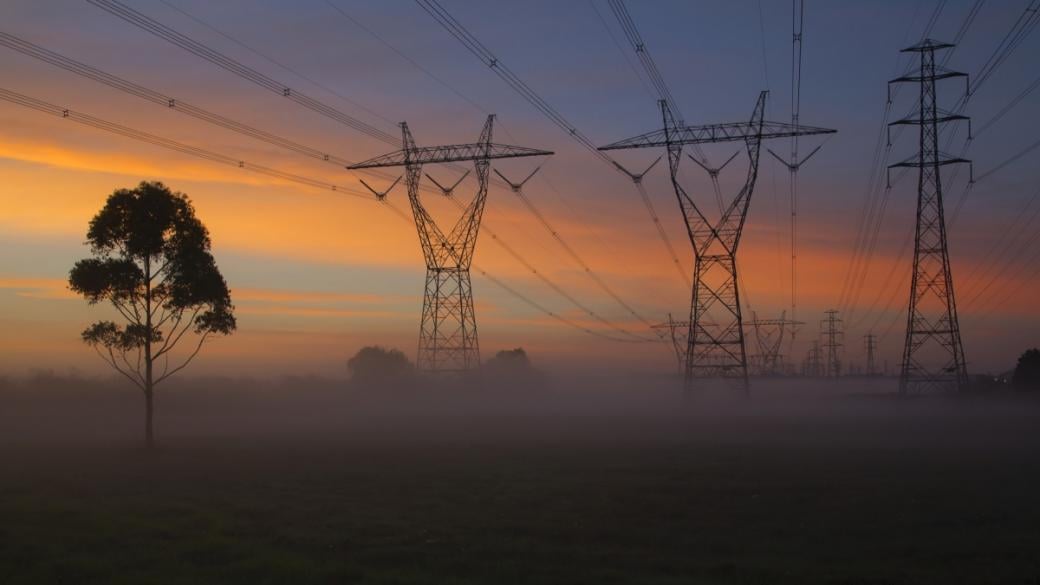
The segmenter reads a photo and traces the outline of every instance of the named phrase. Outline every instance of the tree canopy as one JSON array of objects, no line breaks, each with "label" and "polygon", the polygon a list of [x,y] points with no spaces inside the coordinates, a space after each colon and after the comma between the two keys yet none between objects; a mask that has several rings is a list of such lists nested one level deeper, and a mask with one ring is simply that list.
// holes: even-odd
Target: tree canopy
[{"label": "tree canopy", "polygon": [[1040,349],[1035,348],[1025,351],[1019,358],[1012,379],[1013,385],[1021,389],[1036,390],[1040,390]]},{"label": "tree canopy", "polygon": [[413,367],[403,352],[394,348],[388,349],[378,346],[367,346],[362,348],[346,362],[352,381],[364,383],[376,383],[402,381],[408,378],[413,371]]}]

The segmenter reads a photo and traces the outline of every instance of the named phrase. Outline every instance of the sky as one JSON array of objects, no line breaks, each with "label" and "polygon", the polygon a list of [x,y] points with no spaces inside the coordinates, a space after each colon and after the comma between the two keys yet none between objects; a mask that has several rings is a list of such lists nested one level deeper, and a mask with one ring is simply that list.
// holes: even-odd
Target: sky
[{"label": "sky", "polygon": [[[84,327],[111,314],[76,297],[65,285],[70,266],[90,253],[83,243],[88,222],[113,190],[156,179],[190,196],[213,239],[214,256],[231,288],[240,326],[235,335],[212,342],[192,371],[231,376],[346,375],[345,361],[363,345],[397,346],[414,358],[425,270],[414,227],[371,201],[215,164],[0,101],[0,374],[19,375],[38,369],[102,374],[105,366],[78,338]],[[690,292],[675,269],[636,190],[524,101],[414,2],[139,0],[134,9],[283,83],[396,137],[398,121],[407,121],[419,145],[475,142],[488,112],[496,114],[496,142],[555,151],[547,160],[515,159],[494,164],[506,177],[519,178],[543,165],[524,193],[603,282],[649,323],[688,316]],[[870,264],[851,301],[842,298],[871,184],[875,147],[884,120],[887,86],[909,63],[899,50],[920,38],[937,3],[928,1],[809,2],[805,6],[801,122],[839,130],[831,138],[804,138],[802,152],[823,146],[800,173],[797,318],[806,323],[784,353],[800,363],[826,309],[845,309],[845,363],[863,363],[863,334],[878,334],[882,361],[896,369],[901,349],[911,266],[904,246],[914,226],[915,177],[894,175]],[[977,132],[967,151],[981,180],[968,191],[965,172],[945,171],[950,250],[970,371],[1008,371],[1021,350],[1036,345],[1040,316],[1033,302],[1040,248],[1032,221],[1039,175],[1036,151],[986,175],[1035,140],[1040,92],[1030,93],[994,124],[984,125],[1035,80],[1039,38],[1028,35],[967,104]],[[605,0],[515,3],[444,0],[443,6],[521,79],[595,143],[604,144],[661,127],[655,97]],[[316,114],[159,39],[82,0],[7,0],[0,8],[1,31],[194,105],[350,160],[366,160],[397,148]],[[770,90],[766,118],[787,122],[791,108],[791,3],[752,0],[729,2],[628,2],[629,10],[688,124],[746,121],[760,90]],[[0,46],[1,88],[252,163],[359,190],[358,174],[193,119]],[[592,330],[610,332],[544,283],[488,236],[494,234],[572,296],[621,328],[653,338],[651,331],[587,276],[511,191],[492,185],[474,264],[539,306]],[[668,344],[609,341],[561,323],[474,270],[473,282],[482,353],[522,346],[545,369],[664,371],[676,365]],[[755,316],[791,316],[788,173],[765,152],[739,255],[743,293]],[[985,1],[946,65],[974,76],[1022,14],[1027,1]],[[688,271],[693,256],[665,168],[658,166],[645,179],[648,194]],[[972,9],[973,1],[943,1],[930,36],[951,41]],[[685,186],[711,211],[711,186],[704,172],[689,164],[681,171]],[[731,197],[739,189],[748,162],[742,153],[721,175],[721,189]],[[913,155],[917,141],[908,133],[894,136],[889,163]],[[910,113],[916,87],[893,94],[892,119]],[[616,155],[625,166],[646,167],[662,152],[634,151]],[[951,106],[964,93],[963,81],[949,81],[940,90],[941,103]],[[731,143],[705,149],[716,165],[740,148]],[[427,195],[434,216],[453,222],[451,205]],[[442,184],[460,176],[456,167],[425,168]],[[476,184],[468,176],[456,196],[467,202]],[[407,210],[406,192],[399,185],[388,198]],[[965,143],[962,129],[949,150],[959,154]],[[391,181],[368,175],[373,187],[386,188]],[[771,147],[786,154],[786,140]]]}]

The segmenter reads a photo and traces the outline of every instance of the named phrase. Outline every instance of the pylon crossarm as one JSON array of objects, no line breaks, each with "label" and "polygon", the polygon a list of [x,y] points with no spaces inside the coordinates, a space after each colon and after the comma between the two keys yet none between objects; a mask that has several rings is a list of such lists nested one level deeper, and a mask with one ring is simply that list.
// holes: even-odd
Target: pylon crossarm
[{"label": "pylon crossarm", "polygon": [[915,155],[905,160],[898,163],[891,164],[888,168],[916,168],[942,166],[953,164],[971,164],[970,160],[958,157],[954,157],[937,152],[938,156],[936,160],[921,162],[919,156]]},{"label": "pylon crossarm", "polygon": [[[675,135],[667,139],[665,130],[657,130],[603,146],[599,150],[616,150],[638,148],[658,148],[673,144],[699,144],[729,142],[745,140],[759,134],[758,130],[750,121],[700,126],[678,126],[670,131]],[[788,138],[798,136],[829,134],[837,131],[832,129],[801,125],[796,126],[782,122],[764,121],[761,130],[761,138],[766,139]]]},{"label": "pylon crossarm", "polygon": [[354,170],[359,169],[401,166],[407,164],[429,164],[458,162],[482,159],[495,159],[553,155],[551,151],[509,145],[472,143],[465,144],[425,147],[416,147],[412,149],[403,149],[376,157],[347,167]]}]

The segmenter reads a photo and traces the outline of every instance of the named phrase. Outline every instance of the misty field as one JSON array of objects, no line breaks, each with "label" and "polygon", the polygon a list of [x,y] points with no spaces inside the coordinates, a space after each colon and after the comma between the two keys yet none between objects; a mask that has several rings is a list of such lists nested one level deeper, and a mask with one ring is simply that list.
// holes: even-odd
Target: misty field
[{"label": "misty field", "polygon": [[479,584],[533,583],[1036,583],[1040,567],[1040,402],[1019,396],[900,400],[884,395],[783,395],[681,404],[670,391],[614,393],[594,408],[588,396],[453,397],[448,401],[406,393],[376,401],[351,398],[339,388],[296,392],[274,386],[255,392],[173,393],[160,404],[158,452],[138,448],[137,394],[66,387],[54,390],[64,405],[46,407],[39,390],[9,391],[0,431],[0,583],[467,583]]}]

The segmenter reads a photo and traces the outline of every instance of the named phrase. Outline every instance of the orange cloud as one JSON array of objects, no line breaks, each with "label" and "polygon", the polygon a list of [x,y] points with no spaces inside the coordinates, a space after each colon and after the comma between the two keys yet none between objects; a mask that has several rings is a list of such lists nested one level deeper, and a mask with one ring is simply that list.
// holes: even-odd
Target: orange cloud
[{"label": "orange cloud", "polygon": [[28,298],[65,300],[81,298],[68,289],[67,282],[61,279],[41,278],[0,277],[0,289],[15,290],[18,296]]}]

